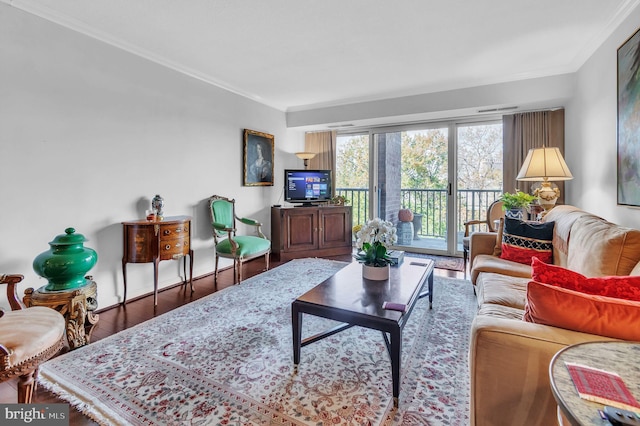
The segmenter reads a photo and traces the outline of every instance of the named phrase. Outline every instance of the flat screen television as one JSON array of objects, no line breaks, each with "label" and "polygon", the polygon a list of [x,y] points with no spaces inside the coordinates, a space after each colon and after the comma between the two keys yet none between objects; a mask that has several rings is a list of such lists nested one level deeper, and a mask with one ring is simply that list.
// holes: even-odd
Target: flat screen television
[{"label": "flat screen television", "polygon": [[332,187],[331,170],[298,170],[286,169],[284,177],[285,186],[284,191],[285,202],[302,204],[300,206],[311,206],[317,203],[322,203],[327,202],[331,199]]}]

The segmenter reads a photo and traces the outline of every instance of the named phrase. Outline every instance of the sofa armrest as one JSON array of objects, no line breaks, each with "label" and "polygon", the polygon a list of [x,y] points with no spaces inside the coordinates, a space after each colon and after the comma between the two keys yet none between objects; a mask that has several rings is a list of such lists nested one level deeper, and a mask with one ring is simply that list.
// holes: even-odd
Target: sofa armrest
[{"label": "sofa armrest", "polygon": [[469,262],[471,269],[473,266],[473,262],[476,256],[480,254],[484,254],[493,255],[494,251],[496,245],[497,233],[493,232],[473,232],[470,236],[470,243],[469,247],[470,251],[469,258]]},{"label": "sofa armrest", "polygon": [[482,314],[482,308],[472,326],[469,354],[471,407],[471,425],[505,425],[522,424],[525,418],[527,425],[544,425],[557,424],[557,406],[551,390],[548,371],[551,359],[560,349],[573,344],[590,341],[615,340],[600,336],[572,331],[549,326],[525,322],[525,321]]}]

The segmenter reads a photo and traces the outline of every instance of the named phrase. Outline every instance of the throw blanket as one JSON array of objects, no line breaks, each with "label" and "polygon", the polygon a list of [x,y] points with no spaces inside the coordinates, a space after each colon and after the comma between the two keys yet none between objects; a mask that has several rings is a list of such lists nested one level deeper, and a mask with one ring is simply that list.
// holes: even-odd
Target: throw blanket
[{"label": "throw blanket", "polygon": [[544,218],[544,222],[555,222],[554,230],[554,234],[552,242],[554,253],[554,264],[566,267],[567,265],[568,248],[571,228],[574,222],[580,217],[587,213],[573,206],[567,205],[555,206]]}]

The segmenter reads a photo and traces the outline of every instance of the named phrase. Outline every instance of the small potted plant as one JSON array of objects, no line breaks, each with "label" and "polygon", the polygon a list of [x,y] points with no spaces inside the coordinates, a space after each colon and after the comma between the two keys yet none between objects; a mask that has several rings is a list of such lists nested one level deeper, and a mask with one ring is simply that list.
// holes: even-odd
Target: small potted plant
[{"label": "small potted plant", "polygon": [[363,277],[367,279],[378,280],[386,280],[389,276],[389,266],[392,261],[386,250],[397,242],[397,232],[396,228],[391,222],[383,220],[378,217],[367,222],[357,233],[356,245],[358,249],[358,253],[354,256],[357,261],[363,264]]},{"label": "small potted plant", "polygon": [[514,218],[523,219],[524,213],[529,207],[536,197],[530,194],[518,190],[514,193],[504,193],[501,199],[503,203],[503,207],[506,216]]}]

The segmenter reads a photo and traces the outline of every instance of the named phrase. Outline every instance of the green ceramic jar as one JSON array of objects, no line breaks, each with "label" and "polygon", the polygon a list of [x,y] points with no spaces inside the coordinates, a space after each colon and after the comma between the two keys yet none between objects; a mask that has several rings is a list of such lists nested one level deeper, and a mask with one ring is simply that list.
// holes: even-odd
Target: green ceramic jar
[{"label": "green ceramic jar", "polygon": [[66,228],[64,234],[58,235],[49,243],[50,249],[38,255],[33,262],[33,269],[39,275],[48,280],[48,283],[45,288],[46,291],[56,291],[74,289],[84,286],[88,282],[85,278],[85,274],[94,266],[97,261],[97,253],[91,248],[84,247],[83,243],[88,240],[81,234],[75,234],[75,228]]}]

